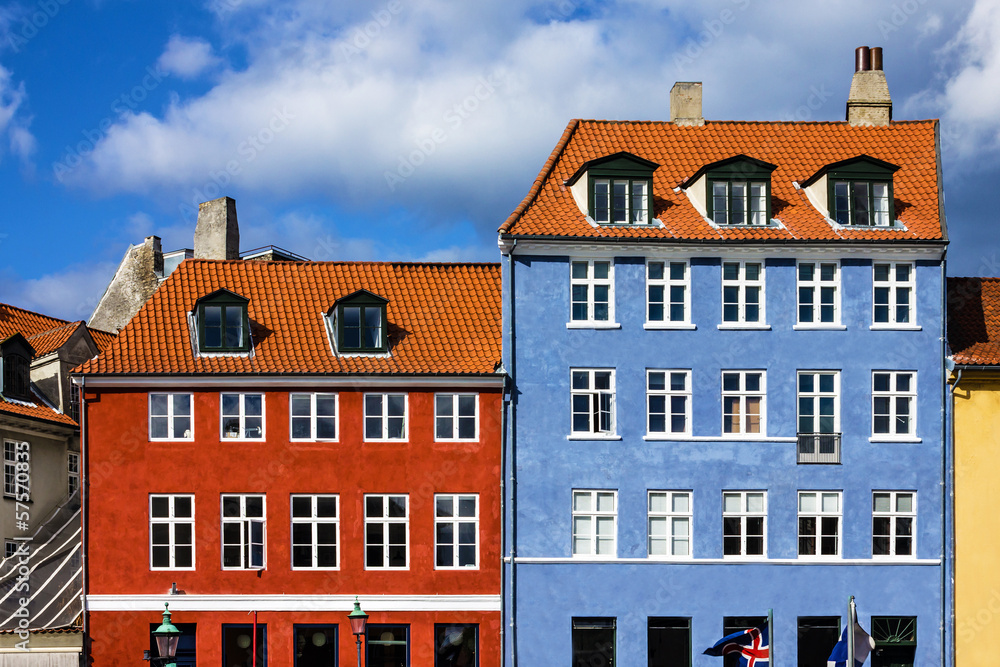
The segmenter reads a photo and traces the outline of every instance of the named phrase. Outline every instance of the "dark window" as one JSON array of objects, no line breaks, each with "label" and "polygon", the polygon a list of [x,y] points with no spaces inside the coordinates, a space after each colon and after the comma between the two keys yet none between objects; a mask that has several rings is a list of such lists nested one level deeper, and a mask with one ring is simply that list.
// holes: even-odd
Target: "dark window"
[{"label": "dark window", "polygon": [[8,353],[3,359],[3,394],[10,398],[25,400],[31,400],[30,385],[29,360],[20,354]]},{"label": "dark window", "polygon": [[368,624],[366,631],[366,654],[365,663],[366,667],[407,667],[409,663],[409,625]]},{"label": "dark window", "polygon": [[897,166],[863,155],[826,166],[803,184],[808,187],[823,175],[827,177],[829,216],[842,226],[892,227],[894,218],[893,173],[898,170]]},{"label": "dark window", "polygon": [[[222,625],[223,645],[223,663],[225,667],[266,667],[267,663],[266,638],[266,624],[256,624],[256,646],[254,645],[253,638],[254,633],[252,624]],[[256,662],[253,664],[254,647],[256,651]]]},{"label": "dark window", "polygon": [[767,226],[771,217],[771,174],[776,166],[741,154],[705,166],[689,179],[692,184],[705,175],[705,196],[707,216],[718,226],[742,225]]},{"label": "dark window", "polygon": [[647,639],[648,667],[691,667],[691,619],[683,617],[650,617],[648,621]]},{"label": "dark window", "polygon": [[797,643],[798,667],[827,667],[828,659],[834,645],[840,640],[840,617],[798,617]]},{"label": "dark window", "polygon": [[[767,623],[767,616],[751,616],[749,617],[724,617],[723,636],[761,626]],[[734,653],[724,657],[723,667],[739,667],[740,662],[740,658],[739,654]],[[832,651],[832,644],[830,648]]]},{"label": "dark window", "polygon": [[587,186],[587,213],[593,221],[601,225],[649,224],[654,217],[653,174],[659,165],[624,151],[587,162],[565,183],[572,188],[585,173],[588,179]]},{"label": "dark window", "polygon": [[373,293],[364,290],[360,290],[337,301],[327,315],[333,319],[336,338],[336,347],[339,352],[348,352],[375,353],[387,351],[387,300]]},{"label": "dark window", "polygon": [[[174,625],[180,630],[181,634],[179,638],[175,662],[178,667],[196,667],[196,624],[175,623]],[[159,657],[157,646],[154,638],[150,634],[150,655],[154,657]],[[161,623],[150,623],[150,633],[158,627]]]},{"label": "dark window", "polygon": [[572,623],[572,667],[612,667],[615,663],[616,618],[573,618]]},{"label": "dark window", "polygon": [[435,667],[478,667],[478,624],[435,624]]},{"label": "dark window", "polygon": [[876,646],[872,654],[872,667],[913,667],[915,659],[916,646],[917,642],[916,627],[917,618],[910,616],[905,617],[885,616],[878,617],[872,616],[872,636],[875,641]]},{"label": "dark window", "polygon": [[294,667],[337,667],[337,625],[320,625],[316,624],[302,625],[297,624],[293,626],[295,652]]},{"label": "dark window", "polygon": [[201,352],[244,352],[249,350],[249,340],[248,299],[227,290],[220,289],[198,301],[197,309],[199,340],[199,348]]}]

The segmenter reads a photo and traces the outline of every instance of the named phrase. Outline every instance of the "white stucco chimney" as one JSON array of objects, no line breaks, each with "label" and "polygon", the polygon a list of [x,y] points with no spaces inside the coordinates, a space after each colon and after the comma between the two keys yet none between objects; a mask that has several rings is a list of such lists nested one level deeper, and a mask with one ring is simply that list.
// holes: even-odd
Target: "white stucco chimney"
[{"label": "white stucco chimney", "polygon": [[199,210],[194,238],[194,258],[205,259],[239,259],[239,232],[235,200],[227,196],[199,204]]},{"label": "white stucco chimney", "polygon": [[676,82],[670,90],[670,119],[675,125],[690,126],[699,126],[704,125],[702,106],[702,82]]},{"label": "white stucco chimney", "polygon": [[883,126],[888,125],[892,118],[892,103],[885,75],[882,66],[882,47],[871,47],[863,46],[856,49],[855,58],[856,71],[853,77],[846,107],[846,120],[852,125],[864,125]]}]

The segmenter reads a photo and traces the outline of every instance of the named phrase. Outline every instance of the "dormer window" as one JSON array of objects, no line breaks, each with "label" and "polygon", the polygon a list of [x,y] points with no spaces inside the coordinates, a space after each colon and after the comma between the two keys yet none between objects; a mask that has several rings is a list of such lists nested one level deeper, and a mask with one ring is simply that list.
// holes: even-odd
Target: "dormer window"
[{"label": "dormer window", "polygon": [[366,290],[360,290],[335,302],[327,315],[331,320],[333,333],[336,337],[336,347],[339,353],[385,353],[388,349],[386,328],[387,300]]},{"label": "dormer window", "polygon": [[[718,226],[766,226],[771,218],[771,174],[777,166],[743,155],[739,155],[707,166],[701,171],[705,174],[707,195],[706,200],[707,216]],[[695,178],[701,175],[696,173]]]},{"label": "dormer window", "polygon": [[197,301],[197,314],[199,349],[203,353],[223,352],[221,353],[244,352],[249,351],[249,321],[247,312],[249,300],[228,290],[221,289]]},{"label": "dormer window", "polygon": [[623,152],[587,162],[567,181],[579,205],[583,207],[580,186],[586,184],[586,212],[597,225],[625,225],[648,224],[653,218],[652,180],[657,164],[628,153]]},{"label": "dormer window", "polygon": [[828,165],[807,180],[803,185],[808,189],[822,188],[825,178],[828,217],[841,226],[850,227],[893,227],[894,217],[893,175],[900,167],[866,155],[860,156]]},{"label": "dormer window", "polygon": [[31,401],[32,397],[30,387],[30,361],[34,354],[34,350],[21,334],[16,333],[0,344],[0,360],[2,360],[2,371],[0,391],[5,397],[18,400]]}]

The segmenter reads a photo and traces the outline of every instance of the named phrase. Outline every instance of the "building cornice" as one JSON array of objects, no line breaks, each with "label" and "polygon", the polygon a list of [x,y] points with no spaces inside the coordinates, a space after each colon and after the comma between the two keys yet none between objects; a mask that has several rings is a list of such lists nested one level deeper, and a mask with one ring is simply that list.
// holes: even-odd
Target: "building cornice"
[{"label": "building cornice", "polygon": [[183,374],[171,375],[73,375],[73,383],[91,388],[117,387],[124,388],[156,388],[171,387],[194,388],[223,388],[239,386],[248,386],[266,388],[290,388],[323,387],[352,388],[382,387],[439,388],[462,386],[471,388],[502,389],[504,382],[504,374],[464,375],[391,375],[383,374],[361,375],[323,375],[313,374],[293,375],[287,374],[273,375],[243,373],[227,375],[220,374],[206,375]]},{"label": "building cornice", "polygon": [[[202,611],[268,611],[283,612],[306,611],[329,612],[350,612],[353,608],[355,595],[262,595],[258,594],[238,595],[185,594],[175,595],[165,593],[158,595],[87,595],[85,601],[87,611],[93,612],[114,611],[162,611],[164,602],[169,602],[171,612]],[[501,610],[501,595],[361,595],[360,597],[365,610],[369,612],[425,611],[466,611],[497,612]]]}]

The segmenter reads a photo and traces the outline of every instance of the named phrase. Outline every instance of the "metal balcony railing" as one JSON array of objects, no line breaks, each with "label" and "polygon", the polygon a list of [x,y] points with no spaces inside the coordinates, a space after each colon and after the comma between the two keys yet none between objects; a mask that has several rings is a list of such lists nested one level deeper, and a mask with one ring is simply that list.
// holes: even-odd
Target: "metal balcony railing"
[{"label": "metal balcony railing", "polygon": [[841,460],[841,433],[800,433],[797,437],[797,464],[839,464]]}]

